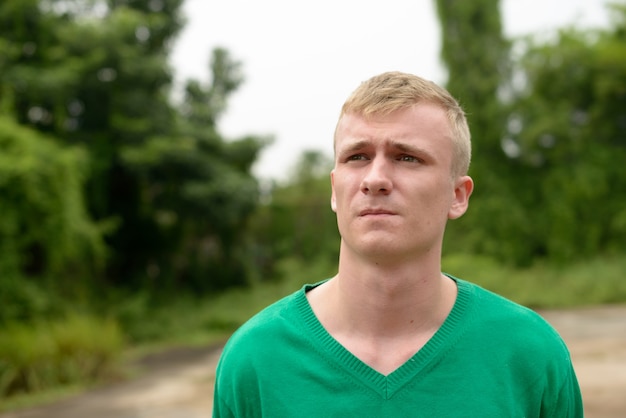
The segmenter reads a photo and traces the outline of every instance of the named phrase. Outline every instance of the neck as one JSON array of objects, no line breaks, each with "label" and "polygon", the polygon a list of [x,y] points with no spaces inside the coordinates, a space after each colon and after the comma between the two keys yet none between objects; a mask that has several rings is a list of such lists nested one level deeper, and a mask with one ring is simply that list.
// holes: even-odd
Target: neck
[{"label": "neck", "polygon": [[387,336],[391,338],[411,334],[422,331],[426,332],[441,325],[452,308],[456,297],[456,287],[453,281],[441,274],[439,258],[431,258],[435,262],[426,262],[427,259],[414,259],[408,262],[394,264],[363,260],[352,260],[344,255],[340,260],[338,275],[318,291],[319,299],[315,300],[315,295],[311,295],[311,303],[322,321],[339,331],[347,331],[378,338]]}]

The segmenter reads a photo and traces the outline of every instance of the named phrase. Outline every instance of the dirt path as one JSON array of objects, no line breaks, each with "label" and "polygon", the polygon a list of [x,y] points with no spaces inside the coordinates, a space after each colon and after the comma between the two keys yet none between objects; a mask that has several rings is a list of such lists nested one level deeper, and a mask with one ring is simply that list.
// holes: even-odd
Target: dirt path
[{"label": "dirt path", "polygon": [[[220,353],[219,346],[200,349],[183,349],[150,357],[144,360],[143,365],[148,372],[138,379],[95,390],[85,394],[49,405],[18,411],[0,414],[0,418],[139,418],[143,417],[158,418],[187,418],[210,417],[212,406],[212,389],[215,365]],[[583,393],[587,418],[626,418],[626,306],[616,307],[605,307],[563,311],[549,311],[541,312],[559,331],[570,348]]]}]

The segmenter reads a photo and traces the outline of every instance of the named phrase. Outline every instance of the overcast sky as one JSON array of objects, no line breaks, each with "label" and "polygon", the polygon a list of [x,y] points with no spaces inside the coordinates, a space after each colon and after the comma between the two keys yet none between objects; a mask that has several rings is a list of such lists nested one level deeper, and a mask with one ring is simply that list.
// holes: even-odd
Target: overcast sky
[{"label": "overcast sky", "polygon": [[[273,135],[276,141],[263,152],[253,170],[261,178],[283,179],[305,149],[315,149],[332,156],[332,135],[340,107],[347,96],[362,81],[383,71],[397,70],[415,73],[438,83],[445,83],[445,72],[439,58],[441,42],[439,24],[434,7],[435,0],[320,0],[305,2],[289,0],[226,0],[220,1],[186,0],[183,9],[188,22],[174,47],[172,61],[177,80],[193,78],[208,82],[210,52],[217,47],[225,47],[234,59],[242,62],[245,81],[229,102],[228,109],[219,125],[220,132],[228,138],[235,138],[246,134]],[[608,19],[604,0],[501,0],[505,33],[511,37],[532,33],[546,33],[569,24],[591,27],[608,26]]]}]

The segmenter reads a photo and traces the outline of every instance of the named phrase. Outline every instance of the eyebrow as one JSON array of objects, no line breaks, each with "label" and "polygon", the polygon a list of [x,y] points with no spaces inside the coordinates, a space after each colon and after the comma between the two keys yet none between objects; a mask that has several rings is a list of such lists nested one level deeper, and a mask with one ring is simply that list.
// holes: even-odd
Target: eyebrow
[{"label": "eyebrow", "polygon": [[396,149],[400,151],[412,154],[417,154],[429,156],[432,154],[430,152],[422,148],[407,144],[403,142],[393,141],[393,139],[390,143],[391,147]]},{"label": "eyebrow", "polygon": [[354,142],[345,147],[339,148],[337,153],[340,154],[350,153],[364,148],[372,144],[370,143],[372,142],[365,140],[361,140]]},{"label": "eyebrow", "polygon": [[[407,153],[412,154],[422,155],[427,157],[432,156],[432,153],[420,147],[417,147],[400,141],[394,140],[388,140],[386,145],[388,145],[392,148],[399,151]],[[359,140],[350,144],[345,147],[338,150],[338,155],[341,155],[353,152],[358,151],[369,146],[371,146],[372,142],[368,140]]]}]

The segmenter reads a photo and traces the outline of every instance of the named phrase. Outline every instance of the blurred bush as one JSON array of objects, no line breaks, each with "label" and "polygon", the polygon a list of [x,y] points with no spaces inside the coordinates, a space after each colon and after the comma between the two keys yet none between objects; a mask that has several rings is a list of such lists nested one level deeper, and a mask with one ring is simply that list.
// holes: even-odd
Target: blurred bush
[{"label": "blurred bush", "polygon": [[0,398],[20,393],[28,393],[48,389],[62,385],[93,382],[112,375],[116,370],[117,362],[124,346],[124,339],[120,330],[115,322],[74,314],[53,322],[40,322],[32,325],[18,324],[9,325],[0,332]]}]

